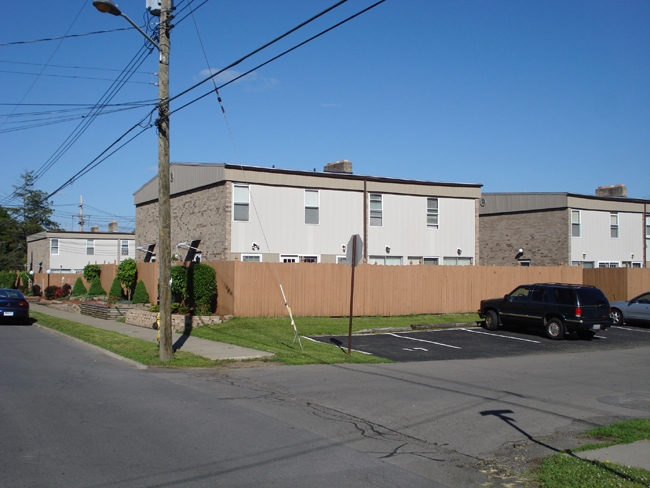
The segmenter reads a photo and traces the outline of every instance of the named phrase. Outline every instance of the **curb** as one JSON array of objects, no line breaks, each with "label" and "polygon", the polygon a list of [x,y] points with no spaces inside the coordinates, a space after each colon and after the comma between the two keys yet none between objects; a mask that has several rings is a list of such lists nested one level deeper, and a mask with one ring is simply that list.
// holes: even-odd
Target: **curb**
[{"label": "curb", "polygon": [[148,369],[148,366],[142,364],[136,361],[129,359],[107,350],[79,339],[60,332],[41,325],[36,323],[31,325],[37,327],[40,329],[48,332],[52,334],[86,346],[120,361],[124,362],[131,366],[141,370]]}]

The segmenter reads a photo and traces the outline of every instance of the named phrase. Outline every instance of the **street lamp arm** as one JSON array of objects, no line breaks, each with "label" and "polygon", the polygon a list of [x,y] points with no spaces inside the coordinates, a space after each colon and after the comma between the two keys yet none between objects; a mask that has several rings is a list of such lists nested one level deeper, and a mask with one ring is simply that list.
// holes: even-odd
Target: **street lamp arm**
[{"label": "street lamp arm", "polygon": [[157,48],[160,53],[160,45],[156,42],[148,35],[136,24],[125,14],[124,14],[112,0],[93,0],[93,5],[99,12],[104,13],[108,13],[115,16],[120,16],[124,18],[144,36],[148,40]]}]

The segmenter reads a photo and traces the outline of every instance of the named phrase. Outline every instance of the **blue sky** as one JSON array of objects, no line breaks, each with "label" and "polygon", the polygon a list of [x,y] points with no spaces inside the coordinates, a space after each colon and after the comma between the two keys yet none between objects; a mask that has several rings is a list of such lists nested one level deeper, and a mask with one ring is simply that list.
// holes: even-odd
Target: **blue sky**
[{"label": "blue sky", "polygon": [[[388,0],[376,8],[221,90],[227,121],[213,94],[174,114],[171,120],[171,158],[172,162],[228,163],[302,170],[321,170],[326,163],[342,159],[352,160],[356,174],[457,183],[481,183],[485,192],[554,191],[592,194],[599,185],[626,184],[629,197],[650,199],[650,1],[480,1]],[[25,169],[41,172],[90,111],[71,104],[96,104],[144,43],[134,29],[23,44],[17,42],[130,27],[124,19],[97,12],[90,0],[56,1],[56,9],[43,0],[25,2],[5,2],[0,24],[0,157],[3,177],[0,183],[0,203],[12,206],[11,193]],[[207,0],[176,0],[178,14],[171,38],[170,91],[173,96],[335,3],[331,0]],[[152,128],[52,198],[57,220],[68,230],[79,229],[72,218],[82,194],[90,223],[106,230],[107,221],[117,219],[122,231],[134,228],[133,193],[157,173],[157,135]],[[48,193],[58,188],[148,114],[152,106],[99,115],[35,185]],[[219,77],[221,84],[372,4],[373,0],[350,0],[330,13]],[[154,51],[111,101],[115,105],[156,99],[157,56]],[[145,0],[123,0],[117,5],[139,25],[156,19],[145,16]],[[209,82],[172,103],[172,110],[211,90]],[[52,121],[64,114],[75,118],[67,122],[13,130]]]}]

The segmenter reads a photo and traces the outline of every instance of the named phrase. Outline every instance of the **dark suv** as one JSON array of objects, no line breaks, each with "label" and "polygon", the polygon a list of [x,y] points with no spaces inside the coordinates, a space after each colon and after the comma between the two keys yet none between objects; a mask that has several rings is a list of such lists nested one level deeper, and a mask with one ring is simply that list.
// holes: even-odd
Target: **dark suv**
[{"label": "dark suv", "polygon": [[602,291],[595,287],[582,285],[545,283],[520,286],[502,298],[483,300],[478,311],[480,317],[484,319],[487,330],[496,330],[499,325],[534,326],[543,327],[550,339],[558,340],[563,338],[565,333],[576,331],[580,337],[591,339],[598,330],[603,330],[611,326],[610,305]]}]

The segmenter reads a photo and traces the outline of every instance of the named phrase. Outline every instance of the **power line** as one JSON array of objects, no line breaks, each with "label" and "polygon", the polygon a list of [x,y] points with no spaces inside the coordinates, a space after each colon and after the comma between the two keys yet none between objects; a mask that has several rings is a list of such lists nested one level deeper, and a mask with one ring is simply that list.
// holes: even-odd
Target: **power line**
[{"label": "power line", "polygon": [[[1,73],[5,73],[27,75],[34,75],[44,77],[55,77],[59,78],[80,79],[94,80],[105,81],[115,81],[109,78],[89,77],[85,76],[65,75],[54,74],[36,73],[26,72],[7,70],[0,70]],[[150,82],[136,81],[126,81],[129,83],[145,84],[149,85],[154,83]]]},{"label": "power line", "polygon": [[[102,71],[121,72],[119,69],[107,68],[89,67],[77,66],[63,65],[49,64],[46,66],[53,68],[73,69],[90,70]],[[19,61],[14,61],[0,60],[0,63],[13,64],[25,65],[34,66],[44,66],[40,63],[35,63]],[[153,72],[139,71],[138,73],[150,75],[154,76],[157,74]]]},{"label": "power line", "polygon": [[22,41],[15,41],[3,43],[0,43],[0,47],[32,43],[44,42],[67,39],[86,36],[92,35],[109,33],[121,31],[132,30],[135,28],[131,27],[126,27],[124,28],[120,28],[108,30],[96,31],[86,33],[76,34],[67,34],[62,36]]}]

